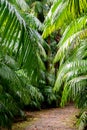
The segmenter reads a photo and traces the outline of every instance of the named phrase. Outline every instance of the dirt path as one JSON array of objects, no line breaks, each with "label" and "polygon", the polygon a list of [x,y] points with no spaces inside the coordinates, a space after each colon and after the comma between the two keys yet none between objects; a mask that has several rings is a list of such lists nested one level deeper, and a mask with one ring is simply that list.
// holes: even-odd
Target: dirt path
[{"label": "dirt path", "polygon": [[43,110],[38,112],[34,112],[28,113],[33,117],[35,117],[35,119],[31,124],[27,124],[29,125],[23,130],[78,130],[75,128],[75,124],[76,120],[75,116],[78,112],[78,108],[77,110],[73,105],[68,105],[70,106],[67,106],[63,108],[55,108],[47,110]]}]

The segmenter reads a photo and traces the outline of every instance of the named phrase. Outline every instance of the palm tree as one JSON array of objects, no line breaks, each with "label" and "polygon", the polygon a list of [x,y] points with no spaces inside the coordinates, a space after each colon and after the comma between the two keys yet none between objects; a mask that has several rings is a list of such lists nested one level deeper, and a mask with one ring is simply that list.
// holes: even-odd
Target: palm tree
[{"label": "palm tree", "polygon": [[[55,81],[54,90],[55,92],[60,93],[62,89],[63,90],[62,93],[61,106],[63,106],[65,105],[67,101],[72,100],[76,102],[77,106],[83,109],[84,108],[86,108],[85,111],[87,111],[87,67],[87,52],[86,48],[87,39],[86,41],[87,33],[87,27],[86,23],[87,19],[86,15],[87,13],[87,4],[86,0],[66,0],[68,1],[58,0],[60,1],[55,1],[49,12],[45,21],[45,25],[43,35],[41,35],[45,38],[53,32],[60,29],[61,31],[62,36],[58,44],[58,50],[53,62],[56,63],[57,63],[58,61],[59,65],[56,82]],[[85,116],[85,121],[87,120],[87,116]],[[84,124],[84,130],[86,126]],[[81,118],[81,122],[82,120],[82,119],[83,115]]]},{"label": "palm tree", "polygon": [[[22,14],[16,5],[16,8],[13,3],[10,4],[7,0],[0,0],[0,118],[0,128],[5,127],[6,127],[11,130],[12,121],[13,121],[15,116],[17,115],[19,116],[20,115],[24,117],[24,115],[22,111],[23,107],[27,105],[39,108],[40,110],[41,105],[42,100],[43,102],[43,96],[40,92],[38,88],[37,88],[31,85],[33,85],[37,86],[38,80],[41,76],[41,72],[45,70],[45,66],[43,60],[47,59],[46,58],[46,53],[44,48],[48,48],[48,46],[46,42],[42,39],[39,33],[34,29],[38,27],[36,20],[40,23],[35,17],[28,14],[28,22],[24,16],[22,11]],[[32,23],[33,20],[33,25]]]}]

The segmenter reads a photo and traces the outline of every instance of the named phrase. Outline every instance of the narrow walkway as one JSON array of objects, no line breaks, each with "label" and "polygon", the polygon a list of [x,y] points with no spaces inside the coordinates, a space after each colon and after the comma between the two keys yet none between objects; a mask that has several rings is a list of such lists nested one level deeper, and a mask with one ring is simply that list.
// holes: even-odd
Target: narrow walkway
[{"label": "narrow walkway", "polygon": [[78,114],[78,109],[77,109],[72,105],[68,105],[70,106],[67,106],[63,108],[55,108],[47,110],[43,110],[38,112],[31,112],[30,114],[36,118],[36,120],[34,121],[25,128],[25,130],[78,130],[75,128],[75,124],[76,120],[75,115]]}]

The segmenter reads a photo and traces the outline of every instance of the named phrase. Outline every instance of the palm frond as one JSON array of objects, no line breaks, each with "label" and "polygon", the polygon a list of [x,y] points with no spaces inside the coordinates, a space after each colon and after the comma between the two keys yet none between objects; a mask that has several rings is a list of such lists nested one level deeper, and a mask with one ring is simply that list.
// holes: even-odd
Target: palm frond
[{"label": "palm frond", "polygon": [[6,55],[2,58],[3,60],[3,62],[13,70],[16,71],[19,69],[17,62],[14,60],[14,58],[7,55]]},{"label": "palm frond", "polygon": [[42,24],[39,20],[39,19],[34,16],[35,15],[27,13],[23,15],[25,16],[24,17],[26,21],[27,25],[28,25],[33,29],[41,31],[43,26],[42,25]]},{"label": "palm frond", "polygon": [[87,67],[86,69],[87,63],[87,61],[85,60],[78,60],[80,61],[75,61],[67,63],[61,66],[59,71],[58,72],[57,78],[55,84],[54,89],[55,91],[59,91],[60,88],[64,81],[66,81],[66,77],[67,77],[67,81],[72,77],[76,75],[77,76],[83,74],[87,72]]},{"label": "palm frond", "polygon": [[17,0],[12,1],[14,0],[6,0],[19,10],[22,10],[22,12],[28,12],[29,11],[29,7],[25,0],[20,0],[20,2]]},{"label": "palm frond", "polygon": [[[14,117],[18,115],[19,116],[25,117],[24,116],[24,115],[22,111],[23,107],[28,105],[28,106],[32,108],[36,108],[40,109],[41,108],[41,104],[44,99],[43,95],[41,93],[38,88],[34,87],[28,83],[30,83],[29,76],[28,78],[26,74],[26,78],[24,79],[24,74],[21,79],[21,75],[20,73],[20,77],[17,72],[18,70],[15,72],[14,69],[10,68],[10,66],[5,65],[2,61],[2,64],[0,61],[0,118],[1,116],[0,121],[0,127],[5,127],[10,129],[11,126],[13,121]],[[26,79],[28,80],[25,81],[25,79]]]},{"label": "palm frond", "polygon": [[0,118],[1,116],[0,121],[0,129],[1,127],[11,129],[12,125],[12,121],[13,117],[11,112],[0,102]]},{"label": "palm frond", "polygon": [[81,114],[80,119],[78,121],[79,126],[79,130],[84,129],[86,129],[87,127],[87,110],[84,110]]},{"label": "palm frond", "polygon": [[[86,50],[87,50],[86,43],[87,43],[87,40],[85,39],[79,41],[77,42],[74,47],[71,47],[65,55],[64,59],[62,60],[63,62],[67,60],[67,61],[71,61],[71,59],[76,60],[78,59],[78,60],[80,59],[81,61],[82,59],[86,59],[87,56]],[[63,60],[65,60],[63,61]]]},{"label": "palm frond", "polygon": [[[61,23],[60,18],[63,22],[65,19],[66,16],[67,18],[65,11],[66,13],[66,8],[68,5],[68,3],[64,3],[60,1],[56,1],[56,3],[55,1],[50,11],[49,12],[45,22],[44,31],[42,36],[44,37],[42,38],[45,38],[50,34],[57,29],[61,27],[62,21]],[[56,16],[58,19],[56,20]],[[54,22],[54,18],[55,20],[56,22]],[[61,8],[61,12],[60,10]]]},{"label": "palm frond", "polygon": [[[22,89],[23,90],[25,91],[21,91],[25,94],[23,95],[26,95],[26,100],[24,99],[23,101],[25,105],[26,107],[26,105],[30,107],[28,108],[36,108],[40,109],[41,107],[41,103],[43,102],[44,98],[41,92],[36,86],[33,86],[29,83],[31,83],[30,78],[29,76],[28,78],[26,71],[22,70],[18,70],[17,73],[17,74],[21,81],[23,86]],[[27,99],[27,103],[26,101]]]},{"label": "palm frond", "polygon": [[25,0],[19,0],[21,1],[15,0],[19,7],[24,11],[28,11],[29,9],[29,7]]},{"label": "palm frond", "polygon": [[[87,106],[87,101],[86,103],[87,97],[86,99],[87,91],[86,92],[87,84],[87,75],[81,75],[83,76],[72,77],[71,80],[67,81],[69,82],[66,81],[64,87],[63,94],[62,92],[61,106],[64,106],[71,98],[76,103],[78,107],[83,108],[86,106]],[[83,95],[85,96],[82,96]]]},{"label": "palm frond", "polygon": [[[60,41],[58,45],[59,45],[59,49],[55,57],[54,62],[56,62],[62,58],[62,56],[63,58],[65,53],[64,53],[66,50],[66,54],[72,50],[72,49],[76,50],[75,49],[78,44],[80,44],[80,40],[82,40],[80,38],[84,39],[86,37],[83,37],[87,34],[85,32],[86,30],[82,28],[84,28],[86,23],[86,18],[85,20],[86,17],[79,19],[79,22],[77,19],[78,23],[76,22],[72,22],[66,29],[63,35],[63,36]],[[82,31],[79,30],[82,29]],[[80,37],[81,34],[82,37]],[[74,37],[75,35],[76,37],[77,38]],[[81,21],[81,25],[80,23]]]},{"label": "palm frond", "polygon": [[78,46],[76,57],[80,58],[81,59],[86,59],[87,57],[87,52],[86,54],[87,46],[86,47],[87,40],[82,40],[84,41],[81,41],[79,48]]},{"label": "palm frond", "polygon": [[29,94],[31,102],[30,100],[30,103],[27,105],[32,108],[36,108],[41,109],[41,104],[44,100],[44,98],[42,94],[39,89],[31,85],[28,85],[26,88]]},{"label": "palm frond", "polygon": [[[38,69],[38,73],[40,69],[40,62],[38,62],[38,59],[37,54],[40,55],[38,49],[39,51],[39,47],[43,53],[41,54],[45,56],[46,56],[46,54],[43,47],[41,44],[41,43],[45,45],[46,45],[46,41],[45,43],[40,36],[33,30],[29,27],[28,28],[24,20],[20,15],[16,9],[6,0],[0,0],[0,26],[1,30],[0,32],[1,36],[0,46],[3,47],[3,50],[5,54],[13,55],[14,54],[16,58],[20,65],[21,66],[22,66],[28,70],[28,74],[31,76],[34,71],[34,70]],[[41,49],[42,47],[43,49]]]},{"label": "palm frond", "polygon": [[66,20],[66,24],[73,19],[77,17],[84,12],[86,12],[87,3],[86,0],[82,1],[84,0],[80,0],[74,1],[76,0],[69,1],[71,0],[66,1],[62,1],[60,0],[55,2],[54,3],[52,7],[51,6],[50,12],[49,12],[45,22],[44,32],[43,33],[43,37],[45,38],[49,35],[54,31],[61,28],[62,26],[65,22]]},{"label": "palm frond", "polygon": [[58,98],[58,94],[57,96],[53,91],[53,88],[50,86],[45,86],[43,90],[43,94],[47,103],[47,104],[51,105],[54,100],[55,102]]},{"label": "palm frond", "polygon": [[16,73],[16,72],[13,71],[13,70],[3,63],[0,63],[0,79],[1,77],[0,81],[2,85],[3,85],[5,90],[9,92],[9,94],[13,96],[14,93],[14,98],[16,95],[19,99],[20,97],[20,100],[26,104],[28,104],[30,101],[29,93],[28,93],[26,88],[25,90],[25,86],[23,86],[20,79]]},{"label": "palm frond", "polygon": [[60,41],[58,44],[59,47],[64,44],[67,39],[75,33],[85,28],[86,27],[87,17],[86,16],[82,16],[82,17],[76,19],[71,22],[66,28]]},{"label": "palm frond", "polygon": [[0,103],[2,103],[5,107],[6,108],[7,108],[8,112],[9,110],[12,115],[12,117],[13,117],[19,113],[20,111],[19,112],[20,109],[12,96],[8,93],[2,92],[0,95]]},{"label": "palm frond", "polygon": [[76,44],[80,43],[79,40],[86,39],[87,33],[87,29],[83,29],[83,30],[76,33],[72,35],[70,35],[72,36],[68,38],[63,45],[62,44],[58,51],[54,59],[54,63],[60,60],[61,60],[62,57],[64,57],[66,51],[66,54],[70,48],[74,48]]}]

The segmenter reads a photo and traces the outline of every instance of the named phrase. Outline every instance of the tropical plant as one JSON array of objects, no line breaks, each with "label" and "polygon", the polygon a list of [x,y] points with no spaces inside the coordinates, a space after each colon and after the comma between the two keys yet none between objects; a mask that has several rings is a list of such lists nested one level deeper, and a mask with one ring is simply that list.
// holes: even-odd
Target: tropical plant
[{"label": "tropical plant", "polygon": [[87,6],[86,0],[55,0],[46,18],[45,19],[45,24],[44,28],[43,37],[45,38],[49,35],[54,31],[62,28],[63,25],[63,31],[66,26],[66,24],[68,25],[71,21],[78,17],[85,14],[83,13],[86,13],[87,9],[86,10]]},{"label": "tropical plant", "polygon": [[87,4],[86,0],[69,0],[65,1],[61,0],[58,1],[56,0],[50,10],[45,21],[44,31],[42,36],[45,38],[53,32],[57,30],[60,30],[62,36],[58,44],[58,50],[53,62],[59,64],[58,70],[57,77],[54,87],[54,91],[58,93],[62,93],[61,106],[64,106],[67,102],[72,100],[76,103],[78,107],[82,108],[82,109],[86,107],[87,109],[87,68],[86,70],[87,62],[87,49],[86,45],[87,41],[86,39],[87,35],[87,23],[86,25],[87,17],[86,18],[87,10]]},{"label": "tropical plant", "polygon": [[[0,118],[0,127],[6,127],[10,130],[11,128],[12,122],[15,118],[15,116],[22,116],[24,119],[24,114],[22,110],[27,107],[32,109],[36,108],[40,109],[45,103],[49,106],[54,104],[58,105],[60,102],[60,98],[62,95],[61,102],[61,106],[63,106],[69,101],[73,100],[79,108],[85,109],[81,114],[80,123],[84,119],[85,123],[87,119],[86,117],[87,107],[87,66],[87,49],[86,45],[87,41],[86,36],[87,38],[87,4],[86,0],[55,0],[45,20],[44,25],[43,22],[47,12],[46,9],[49,10],[50,4],[52,4],[51,0],[47,4],[47,0],[40,1],[36,1],[20,0],[20,2],[16,0],[0,0]],[[57,52],[53,61],[54,52],[57,48]],[[42,38],[38,32],[42,33],[42,29],[43,31]],[[55,73],[56,67],[58,71],[57,76]],[[55,41],[55,34],[58,36]],[[46,41],[42,40],[46,37]],[[45,42],[47,41],[49,45]],[[58,45],[56,47],[57,41]],[[86,126],[84,124],[84,129]]]},{"label": "tropical plant", "polygon": [[33,1],[29,0],[31,1],[26,0],[26,3],[29,5],[30,9],[29,11],[32,13],[43,23],[45,17],[48,12],[49,9],[53,1],[51,0],[31,0]]},{"label": "tropical plant", "polygon": [[79,130],[83,130],[87,129],[87,111],[83,111],[81,115],[79,120],[78,121],[79,126]]},{"label": "tropical plant", "polygon": [[[42,39],[40,35],[35,29],[32,25],[32,20],[36,28],[38,24],[35,23],[37,19],[32,18],[30,14],[29,21],[26,21],[26,19],[24,19],[24,15],[15,7],[14,3],[10,3],[6,0],[0,0],[0,118],[0,127],[6,127],[11,130],[12,121],[14,120],[15,116],[20,116],[20,115],[24,117],[24,115],[22,111],[24,107],[25,106],[29,105],[31,107],[35,107],[40,109],[41,105],[41,103],[44,99],[38,88],[36,88],[37,84],[38,84],[38,80],[41,76],[41,71],[45,71],[45,66],[43,60],[46,60],[46,53],[44,49],[44,48],[48,48],[48,46],[44,40]],[[12,2],[11,0],[8,1]],[[34,86],[31,85],[36,85]]]}]

